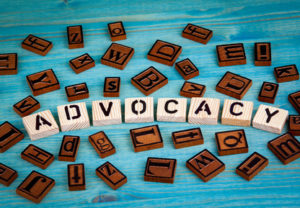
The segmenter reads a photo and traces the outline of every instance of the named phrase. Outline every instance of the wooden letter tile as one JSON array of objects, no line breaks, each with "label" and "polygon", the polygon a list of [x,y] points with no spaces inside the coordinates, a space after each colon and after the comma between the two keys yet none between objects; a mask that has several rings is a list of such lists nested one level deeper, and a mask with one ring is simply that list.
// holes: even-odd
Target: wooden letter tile
[{"label": "wooden letter tile", "polygon": [[186,117],[187,99],[185,98],[160,98],[158,99],[157,110],[157,121],[176,122],[186,122]]},{"label": "wooden letter tile", "polygon": [[65,88],[66,93],[68,101],[70,102],[83,99],[89,98],[89,91],[86,83],[81,83],[79,84],[78,84],[67,86]]},{"label": "wooden letter tile", "polygon": [[54,160],[54,155],[34,145],[30,144],[25,148],[21,154],[21,158],[43,169],[46,169]]},{"label": "wooden letter tile", "polygon": [[292,104],[296,111],[300,114],[300,91],[297,91],[297,92],[289,94],[288,97],[289,102]]},{"label": "wooden letter tile", "polygon": [[152,126],[148,126],[140,128],[132,129],[130,131],[130,135],[133,145],[135,153],[136,152],[145,151],[160,148],[164,147],[163,146],[163,142],[158,125],[154,125]]},{"label": "wooden letter tile", "polygon": [[16,171],[9,167],[1,163],[0,164],[0,183],[6,186],[10,186],[10,185],[18,176],[18,175],[17,171]]},{"label": "wooden letter tile", "polygon": [[274,69],[274,74],[276,79],[278,83],[286,82],[295,80],[299,80],[299,73],[297,69],[296,65],[286,65],[288,66],[276,67]]},{"label": "wooden letter tile", "polygon": [[239,129],[241,130],[237,130],[220,132],[215,133],[215,137],[217,145],[218,150],[218,154],[221,156],[226,155],[238,154],[243,153],[247,153],[248,151],[248,145],[245,133],[243,129]]},{"label": "wooden letter tile", "polygon": [[214,125],[218,124],[218,120],[220,104],[220,100],[219,99],[211,98],[192,98],[191,101],[188,117],[188,122],[194,124],[205,124]]},{"label": "wooden letter tile", "polygon": [[69,191],[73,191],[84,190],[86,189],[85,175],[85,171],[84,164],[82,163],[80,164],[69,164],[68,167],[68,183]]},{"label": "wooden letter tile", "polygon": [[4,152],[13,146],[24,138],[24,134],[10,123],[6,121],[0,125],[0,153],[2,153]]},{"label": "wooden letter tile", "polygon": [[200,128],[194,128],[185,130],[179,131],[177,131],[172,133],[172,137],[173,143],[176,149],[181,148],[193,146],[203,144],[204,142],[204,140]]},{"label": "wooden letter tile", "polygon": [[105,80],[103,94],[104,97],[119,97],[120,93],[120,86],[121,84],[120,77],[105,77]]},{"label": "wooden letter tile", "polygon": [[113,154],[117,151],[116,150],[114,146],[110,140],[108,138],[106,134],[102,131],[101,131],[89,136],[89,141],[96,151],[101,158],[104,158]]},{"label": "wooden letter tile", "polygon": [[249,181],[265,168],[268,164],[268,159],[256,152],[255,152],[251,155],[239,165],[236,169],[236,173],[245,179]]},{"label": "wooden letter tile", "polygon": [[225,74],[219,82],[216,87],[216,91],[235,98],[238,99],[242,99],[252,85],[252,80],[249,79],[236,74],[232,73],[228,71]]},{"label": "wooden letter tile", "polygon": [[279,85],[275,83],[267,82],[263,82],[263,84],[260,90],[259,97],[258,95],[258,100],[262,102],[272,103],[272,105],[275,101],[276,96],[279,88]]},{"label": "wooden letter tile", "polygon": [[111,125],[116,124],[121,124],[122,122],[121,102],[120,99],[116,99],[112,100],[105,100],[93,101],[92,104],[93,124],[95,126]]},{"label": "wooden letter tile", "polygon": [[190,59],[189,60],[188,58],[176,63],[175,64],[175,68],[185,80],[186,80],[190,79],[199,75],[199,71],[196,66],[192,63]]},{"label": "wooden letter tile", "polygon": [[213,178],[225,170],[225,164],[216,157],[206,149],[205,149],[188,160],[186,162],[186,167],[188,168],[195,174],[205,182],[206,182]]},{"label": "wooden letter tile", "polygon": [[259,129],[270,132],[280,134],[282,131],[288,117],[288,111],[278,108],[261,104],[258,109],[253,119],[252,123],[253,127]]},{"label": "wooden letter tile", "polygon": [[137,123],[154,122],[154,104],[153,97],[143,97],[139,98],[126,98],[125,101],[125,123]]},{"label": "wooden letter tile", "polygon": [[182,32],[182,37],[198,42],[203,44],[207,44],[207,43],[211,38],[213,35],[213,31],[210,30],[199,26],[195,25],[189,23],[184,29]]},{"label": "wooden letter tile", "polygon": [[118,22],[109,23],[108,26],[108,32],[109,30],[110,37],[112,41],[117,41],[126,39],[126,34],[122,21],[120,21]]},{"label": "wooden letter tile", "polygon": [[62,141],[58,157],[59,162],[60,161],[64,161],[75,162],[79,146],[80,142],[80,138],[79,136],[75,136],[65,135],[62,140]]},{"label": "wooden letter tile", "polygon": [[55,185],[55,181],[53,179],[46,176],[35,171],[32,171],[22,183],[17,187],[16,192],[19,195],[29,200],[36,203],[40,203],[42,200],[50,191],[54,186]]},{"label": "wooden letter tile", "polygon": [[44,111],[23,117],[23,123],[26,130],[31,140],[38,140],[38,139],[46,137],[59,133],[59,128],[50,110],[45,110],[47,111]]},{"label": "wooden letter tile", "polygon": [[40,109],[40,104],[36,99],[31,96],[29,96],[25,98],[17,103],[13,105],[13,109],[16,113],[22,117],[29,115],[35,111],[39,109]]},{"label": "wooden letter tile", "polygon": [[27,82],[34,96],[40,95],[46,93],[60,89],[60,85],[57,78],[52,69],[48,69],[43,71],[26,76]]},{"label": "wooden letter tile", "polygon": [[251,125],[251,121],[253,108],[253,102],[247,101],[241,101],[231,100],[225,99],[223,109],[221,121],[221,123],[226,125],[245,126],[249,126]]},{"label": "wooden letter tile", "polygon": [[84,42],[83,37],[82,26],[80,25],[76,25],[78,26],[68,26],[67,29],[68,41],[69,49],[82,48],[84,47]]},{"label": "wooden letter tile", "polygon": [[147,96],[151,94],[164,86],[168,83],[168,78],[166,77],[161,73],[153,67],[149,67],[149,68],[142,72],[132,78],[131,79],[131,83],[145,95]]},{"label": "wooden letter tile", "polygon": [[206,86],[199,84],[191,82],[185,81],[180,91],[180,95],[186,97],[190,98],[195,97],[203,97],[205,93],[206,89]]},{"label": "wooden letter tile", "polygon": [[81,103],[72,104],[57,106],[57,110],[61,128],[61,131],[70,131],[80,129],[88,128],[90,127],[90,123],[86,106],[85,102],[81,102]]},{"label": "wooden letter tile", "polygon": [[181,53],[182,52],[182,48],[181,46],[166,42],[165,41],[157,40],[152,47],[148,53],[147,57],[149,60],[156,61],[156,62],[170,66],[173,66],[174,63]]},{"label": "wooden letter tile", "polygon": [[30,51],[40,55],[45,56],[50,50],[53,46],[52,42],[46,40],[35,36],[31,34],[29,35],[28,35],[22,43],[22,48],[23,48]]},{"label": "wooden letter tile", "polygon": [[290,133],[295,136],[300,136],[300,115],[296,116],[298,115],[291,115],[289,116],[288,129],[289,133]]},{"label": "wooden letter tile", "polygon": [[162,158],[148,157],[145,170],[144,176],[144,180],[147,181],[155,182],[168,183],[174,183],[177,160],[175,159]]},{"label": "wooden letter tile", "polygon": [[130,47],[125,46],[120,44],[114,43],[113,42],[102,57],[101,60],[102,65],[103,64],[112,67],[122,70],[126,67],[127,63],[129,62],[132,57],[134,53],[134,49]]},{"label": "wooden letter tile", "polygon": [[259,43],[255,43],[255,50],[254,48],[255,54],[255,66],[270,66],[271,64],[271,44],[268,42],[265,43],[261,42]]},{"label": "wooden letter tile", "polygon": [[293,161],[299,158],[300,158],[300,144],[298,140],[292,135],[290,133],[286,133],[268,142],[268,147],[278,158],[283,164],[288,164]]},{"label": "wooden letter tile", "polygon": [[238,43],[239,44],[237,44],[217,45],[216,47],[218,58],[219,66],[224,66],[241,65],[246,64],[246,57],[243,44],[242,43]]},{"label": "wooden letter tile", "polygon": [[18,73],[18,68],[17,66],[18,62],[18,58],[17,53],[9,53],[5,54],[0,54],[0,75],[13,75]]},{"label": "wooden letter tile", "polygon": [[84,54],[69,61],[69,64],[70,66],[76,74],[78,74],[91,68],[95,66],[95,62],[91,56],[87,53]]},{"label": "wooden letter tile", "polygon": [[113,189],[115,190],[117,189],[126,183],[127,183],[127,177],[119,170],[109,162],[107,162],[103,164],[96,169],[96,175],[99,177],[108,185]]}]

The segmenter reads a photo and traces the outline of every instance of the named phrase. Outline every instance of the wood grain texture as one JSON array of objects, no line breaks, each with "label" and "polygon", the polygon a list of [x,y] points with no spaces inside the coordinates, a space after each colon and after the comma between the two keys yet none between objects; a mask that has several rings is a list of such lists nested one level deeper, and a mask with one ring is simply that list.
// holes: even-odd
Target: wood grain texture
[{"label": "wood grain texture", "polygon": [[[61,84],[61,89],[53,92],[38,96],[42,111],[50,109],[58,123],[56,106],[68,104],[63,87],[87,81],[91,97],[85,100],[91,118],[92,101],[102,99],[104,77],[119,76],[122,80],[121,97],[123,110],[126,97],[140,97],[144,95],[130,83],[130,78],[152,65],[170,79],[167,85],[151,95],[157,103],[158,97],[180,97],[179,92],[184,82],[181,76],[174,68],[151,61],[146,58],[148,52],[155,41],[161,39],[182,46],[183,50],[178,60],[188,58],[200,69],[200,76],[189,81],[206,85],[206,97],[219,98],[223,104],[224,99],[232,98],[215,91],[215,86],[227,70],[251,79],[254,83],[242,100],[254,101],[254,115],[260,103],[257,97],[263,81],[276,82],[273,72],[273,67],[295,64],[299,67],[300,4],[299,0],[275,1],[268,0],[214,1],[195,0],[191,1],[166,0],[162,1],[128,1],[66,0],[46,1],[30,0],[26,1],[0,1],[1,10],[0,17],[0,53],[18,53],[18,75],[0,76],[1,87],[0,92],[1,101],[0,114],[1,123],[7,120],[25,133],[21,118],[12,109],[12,105],[31,93],[24,76],[47,69],[53,68]],[[49,207],[141,207],[222,207],[226,206],[261,207],[298,207],[300,203],[300,159],[284,166],[267,147],[267,142],[279,135],[249,127],[245,127],[250,152],[242,155],[222,156],[222,160],[226,165],[225,171],[207,183],[203,183],[198,177],[185,167],[185,161],[206,148],[217,156],[214,132],[232,130],[238,127],[221,125],[195,125],[183,123],[153,122],[159,125],[164,142],[164,147],[159,149],[135,153],[130,140],[129,129],[152,125],[152,123],[109,125],[101,127],[92,127],[67,133],[80,136],[82,140],[76,162],[85,164],[87,189],[83,191],[69,193],[67,189],[66,163],[55,160],[47,170],[38,171],[56,180],[56,185],[43,200],[40,206]],[[109,161],[121,170],[128,178],[127,184],[114,191],[100,181],[94,170],[106,161],[101,160],[87,140],[88,135],[104,130],[117,149],[116,154],[110,156]],[[1,206],[6,207],[18,206],[34,207],[33,203],[15,194],[16,188],[32,170],[37,170],[35,166],[20,159],[19,154],[28,144],[32,143],[26,133],[26,138],[0,156],[0,161],[19,172],[19,177],[8,187],[0,187]],[[107,28],[107,23],[122,20],[126,29],[127,39],[118,42],[135,48],[135,55],[123,71],[100,64],[100,59],[111,43]],[[159,157],[174,158],[178,161],[174,185],[145,182],[143,176],[146,161],[148,157]],[[248,64],[222,68],[218,66],[215,45],[236,43],[240,42],[244,44]],[[235,168],[256,150],[269,159],[269,165],[249,183],[235,173]],[[203,133],[204,145],[178,149],[174,148],[171,138],[171,132],[200,126]],[[53,48],[45,57],[37,55],[21,48],[20,43],[31,33],[39,37],[45,38],[53,43]],[[205,45],[183,38],[180,34],[188,22],[213,30],[214,34],[210,41]],[[290,115],[298,114],[287,99],[287,95],[300,90],[299,85],[300,80],[281,83],[275,103],[269,105],[288,110]],[[272,42],[272,66],[254,67],[254,42]],[[83,24],[85,48],[68,50],[66,26]],[[89,53],[95,60],[96,66],[77,75],[70,67],[68,61],[85,53]],[[58,151],[64,132],[56,135],[35,141],[35,145],[54,153]]]}]

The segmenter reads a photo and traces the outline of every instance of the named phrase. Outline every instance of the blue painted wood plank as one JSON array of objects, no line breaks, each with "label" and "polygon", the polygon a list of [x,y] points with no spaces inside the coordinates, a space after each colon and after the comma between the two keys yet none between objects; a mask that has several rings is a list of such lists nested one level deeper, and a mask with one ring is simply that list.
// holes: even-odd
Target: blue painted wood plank
[{"label": "blue painted wood plank", "polygon": [[[131,77],[150,66],[154,66],[169,78],[169,84],[151,95],[155,98],[155,104],[158,97],[179,97],[179,91],[184,81],[174,68],[153,62],[146,58],[146,54],[154,42],[159,39],[181,45],[184,49],[178,60],[189,57],[200,70],[200,76],[190,80],[207,86],[206,97],[215,97],[223,100],[228,97],[215,91],[215,86],[225,72],[230,71],[253,79],[253,85],[243,100],[254,101],[254,114],[261,103],[257,99],[258,92],[263,81],[275,82],[272,67],[290,64],[299,64],[300,6],[300,1],[262,1],[258,0],[226,1],[129,1],[101,1],[91,0],[87,2],[82,0],[46,1],[30,0],[32,1],[1,1],[0,26],[0,53],[15,52],[19,53],[19,74],[14,76],[0,76],[0,95],[1,99],[0,122],[9,121],[25,132],[21,119],[12,109],[12,105],[31,93],[25,79],[26,75],[52,67],[61,83],[61,90],[35,97],[41,102],[41,110],[50,109],[58,122],[56,106],[67,103],[64,86],[86,81],[90,90],[90,98],[85,100],[91,119],[91,101],[103,99],[102,93],[105,76],[120,76],[122,81],[121,90],[122,109],[124,110],[124,98],[144,95],[129,83]],[[267,206],[278,207],[299,207],[300,197],[300,160],[284,166],[267,147],[267,142],[278,135],[247,127],[245,129],[249,145],[249,153],[245,154],[219,157],[226,165],[226,170],[208,183],[204,183],[185,167],[185,161],[193,155],[206,148],[217,155],[214,132],[240,128],[241,127],[219,125],[215,126],[200,125],[205,141],[204,145],[175,150],[171,140],[171,131],[200,126],[183,123],[154,122],[160,126],[165,148],[134,154],[129,134],[129,129],[152,124],[124,124],[112,126],[98,127],[62,133],[33,142],[26,135],[25,139],[0,156],[0,161],[14,168],[19,172],[19,176],[10,187],[0,187],[0,204],[4,207],[20,206],[33,207],[32,203],[15,194],[15,189],[32,170],[36,170],[56,179],[56,186],[44,200],[41,205],[47,207],[77,206],[90,207],[104,206],[109,207],[166,207],[197,207],[201,206],[218,207],[263,207]],[[55,160],[48,169],[42,170],[20,159],[20,153],[28,144],[32,143],[51,152],[57,156],[62,137],[66,134],[80,135],[81,139],[77,162],[86,163],[87,191],[69,192],[67,186],[67,163]],[[119,43],[135,48],[135,54],[123,72],[100,64],[100,59],[111,42],[107,32],[106,23],[117,20],[123,20],[128,35],[126,40]],[[174,184],[165,184],[146,182],[142,179],[147,156],[171,157],[179,160]],[[247,64],[242,66],[218,67],[215,49],[217,44],[244,42],[247,58]],[[270,160],[270,165],[250,182],[245,181],[235,173],[235,167],[254,151],[258,151]],[[128,176],[128,183],[115,192],[95,175],[95,169],[108,160]],[[30,32],[54,42],[54,48],[44,58],[20,48],[21,42]],[[117,153],[105,159],[100,159],[88,141],[88,136],[103,129],[116,147]],[[214,36],[206,46],[181,37],[181,31],[187,23],[194,23],[208,28],[214,31]],[[268,67],[254,67],[253,52],[254,42],[269,40],[272,44],[272,66]],[[297,113],[287,100],[287,94],[300,90],[300,80],[280,84],[276,102],[272,105],[288,110],[292,115]],[[66,25],[83,24],[85,39],[85,48],[72,50],[67,49]],[[68,60],[86,52],[96,60],[96,67],[77,75],[68,65]]]}]

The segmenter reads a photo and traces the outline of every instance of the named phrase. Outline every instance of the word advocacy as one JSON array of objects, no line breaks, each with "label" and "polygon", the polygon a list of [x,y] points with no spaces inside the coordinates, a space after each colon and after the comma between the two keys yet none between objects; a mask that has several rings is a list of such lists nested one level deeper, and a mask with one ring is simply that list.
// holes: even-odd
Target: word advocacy
[{"label": "word advocacy", "polygon": [[[227,71],[216,86],[216,91],[237,99],[224,101],[221,123],[226,125],[247,126],[252,126],[259,129],[280,134],[288,118],[288,111],[267,105],[261,104],[252,120],[253,101],[240,101],[252,85],[252,80]],[[205,98],[206,85],[185,81],[180,91],[180,95],[192,99],[187,113],[187,98],[159,98],[157,104],[157,121],[172,122],[188,122],[194,124],[202,124],[217,125],[220,107],[220,100],[216,98]],[[35,140],[59,133],[59,127],[50,110],[31,114],[40,108],[40,103],[33,96],[28,96],[12,106],[14,111],[22,117],[24,126],[31,140]],[[181,46],[157,39],[147,54],[147,59],[170,66],[174,65],[179,74],[186,80],[199,76],[199,71],[189,58],[175,62],[183,50]],[[289,115],[288,132],[268,142],[268,147],[279,159],[284,165],[300,158],[300,143],[294,136],[300,136],[300,115]],[[186,161],[186,167],[205,182],[216,176],[225,170],[225,164],[208,150],[204,149]],[[36,203],[40,202],[55,185],[55,180],[36,171],[32,171],[16,189],[16,193]],[[91,127],[85,102],[57,106],[60,128],[62,132]],[[92,101],[92,120],[94,126],[112,125],[122,123],[121,99],[116,99]],[[177,159],[148,157],[144,174],[144,181],[150,181],[168,183],[174,183],[177,163]],[[154,102],[152,97],[125,98],[125,123],[145,123],[154,121]],[[245,153],[249,152],[245,131],[240,129],[230,131],[216,132],[215,139],[219,156]],[[163,147],[163,141],[158,124],[129,130],[134,152],[146,151]],[[152,66],[131,78],[131,83],[146,96],[151,94],[168,84],[168,78]],[[60,84],[53,70],[49,69],[26,76],[26,80],[34,96],[54,91],[60,89]],[[133,48],[116,43],[112,43],[99,61],[105,65],[123,70],[135,54]],[[242,43],[216,45],[218,63],[220,67],[235,65],[246,64],[246,54]],[[245,179],[249,181],[268,165],[268,159],[255,151],[236,168],[236,173]],[[127,182],[127,176],[108,161],[95,169],[95,174],[113,189],[117,189]],[[42,169],[48,168],[55,159],[54,155],[30,143],[21,154],[22,159]],[[204,140],[200,127],[172,132],[172,139],[175,149],[204,144]],[[8,122],[4,122],[0,127],[0,153],[4,152],[23,139],[25,134]],[[62,140],[57,159],[61,161],[75,162],[80,144],[80,136],[65,135]],[[116,153],[116,148],[104,132],[100,131],[89,136],[89,141],[101,159]],[[67,165],[68,189],[74,191],[86,189],[85,168],[83,163]],[[21,44],[22,48],[44,56],[53,48],[53,43],[30,34]],[[182,37],[204,44],[208,43],[214,31],[188,23],[182,32]],[[254,43],[254,66],[271,66],[271,43],[267,42]],[[17,74],[18,57],[16,53],[0,54],[0,75],[6,75]],[[278,83],[299,80],[299,73],[296,65],[274,67],[274,75]],[[84,82],[64,87],[68,102],[84,99],[89,97],[88,85]],[[82,25],[67,27],[68,49],[84,48],[84,39]],[[81,73],[94,67],[96,62],[86,53],[69,60],[70,68],[77,74]],[[258,97],[260,102],[274,103],[280,86],[276,83],[263,82]],[[120,97],[121,77],[106,77],[103,90],[103,97]],[[108,23],[108,31],[112,41],[123,40],[127,38],[123,22]],[[18,176],[18,172],[0,162],[0,183],[9,186]],[[300,91],[289,94],[288,100],[300,114]]]}]

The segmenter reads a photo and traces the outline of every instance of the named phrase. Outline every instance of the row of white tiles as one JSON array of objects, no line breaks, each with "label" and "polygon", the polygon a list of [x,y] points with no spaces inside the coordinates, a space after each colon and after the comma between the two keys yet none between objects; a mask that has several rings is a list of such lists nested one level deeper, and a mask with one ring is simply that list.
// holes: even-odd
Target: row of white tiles
[{"label": "row of white tiles", "polygon": [[[215,98],[192,98],[191,101],[188,116],[188,123],[195,124],[216,125],[218,121],[220,106],[220,100]],[[57,110],[61,129],[61,131],[68,131],[90,127],[90,122],[85,102],[57,106]],[[40,112],[30,115],[23,118],[23,123],[28,134],[31,140],[35,140],[59,133],[59,128],[50,110]],[[288,116],[288,111],[278,108],[261,104],[258,109],[252,121],[252,126],[256,128],[275,133],[280,134],[284,126]],[[252,117],[253,106],[253,102],[236,100],[229,100],[225,99],[221,119],[221,124],[241,126],[250,126]],[[113,99],[111,100],[100,100],[92,102],[92,109],[93,125],[98,126],[118,124],[122,124],[121,99]],[[145,123],[154,121],[154,101],[152,97],[143,97],[139,98],[129,98],[125,99],[125,123]],[[157,105],[157,121],[176,122],[186,122],[187,98],[159,98]]]}]

